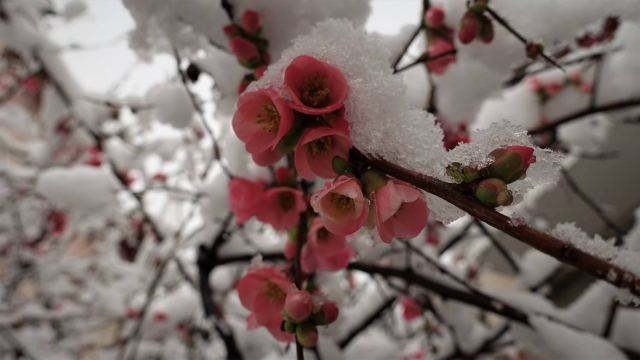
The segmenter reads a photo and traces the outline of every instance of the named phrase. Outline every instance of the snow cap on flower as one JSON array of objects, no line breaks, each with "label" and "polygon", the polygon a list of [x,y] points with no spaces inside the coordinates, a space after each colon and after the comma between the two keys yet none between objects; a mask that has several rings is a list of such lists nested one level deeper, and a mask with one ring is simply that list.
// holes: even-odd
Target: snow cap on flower
[{"label": "snow cap on flower", "polygon": [[337,110],[342,107],[348,93],[348,84],[343,74],[338,68],[334,66],[307,55],[302,55],[295,58],[284,71],[284,85],[288,93],[292,99],[292,107],[296,110],[303,113],[315,115],[329,113]]}]

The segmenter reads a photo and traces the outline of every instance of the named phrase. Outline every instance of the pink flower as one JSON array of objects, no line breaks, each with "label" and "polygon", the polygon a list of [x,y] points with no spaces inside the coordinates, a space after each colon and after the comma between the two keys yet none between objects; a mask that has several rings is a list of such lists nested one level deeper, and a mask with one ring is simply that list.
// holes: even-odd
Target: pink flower
[{"label": "pink flower", "polygon": [[433,73],[439,75],[445,73],[450,63],[454,63],[458,60],[455,54],[451,54],[444,56],[440,57],[439,55],[444,53],[448,51],[454,50],[455,48],[453,43],[441,37],[435,36],[430,44],[427,53],[429,58],[439,57],[434,60],[430,60],[426,62],[428,69]]},{"label": "pink flower", "polygon": [[405,320],[410,321],[422,315],[422,308],[413,298],[409,297],[404,297],[401,301],[403,308],[403,316]]},{"label": "pink flower", "polygon": [[332,323],[338,318],[339,314],[339,309],[336,303],[332,301],[327,301],[322,303],[320,308],[321,318],[319,322],[320,325],[327,325]]},{"label": "pink flower", "polygon": [[310,203],[314,210],[319,213],[322,223],[330,232],[340,235],[348,235],[354,233],[366,222],[368,214],[369,208],[367,199],[363,195],[359,182],[353,177],[345,176],[341,176],[331,183],[325,183],[325,188],[319,192],[312,195]]},{"label": "pink flower", "polygon": [[310,56],[304,55],[295,58],[285,70],[284,77],[284,85],[293,101],[292,107],[296,110],[303,113],[315,115],[327,113],[335,111],[342,107],[348,93],[348,85],[346,80],[341,71],[335,67]]},{"label": "pink flower", "polygon": [[271,225],[277,230],[285,230],[289,229],[298,223],[300,213],[306,210],[306,203],[302,191],[288,187],[272,187],[265,191],[256,215],[259,220],[263,222]]},{"label": "pink flower", "polygon": [[293,113],[284,100],[278,96],[276,92],[271,89],[261,89],[255,91],[242,94],[238,101],[238,106],[232,121],[233,129],[240,140],[244,142],[247,150],[257,164],[263,166],[270,165],[278,161],[283,156],[277,148],[279,142],[290,129],[293,122]]},{"label": "pink flower", "polygon": [[482,20],[481,16],[473,11],[469,10],[463,16],[460,22],[460,28],[458,34],[458,38],[462,44],[467,44],[471,42],[480,34],[482,27]]},{"label": "pink flower", "polygon": [[48,227],[53,235],[59,235],[63,233],[66,227],[67,223],[67,219],[64,213],[58,210],[53,210],[48,214],[47,219]]},{"label": "pink flower", "polygon": [[445,13],[441,6],[434,6],[429,8],[425,15],[425,20],[427,25],[433,28],[438,28],[444,23]]},{"label": "pink flower", "polygon": [[280,327],[283,320],[282,316],[287,292],[294,285],[290,282],[282,271],[275,267],[264,267],[250,272],[240,279],[236,286],[241,303],[251,314],[247,320],[250,329],[259,326],[265,326],[278,340],[287,341],[293,341],[293,336],[282,331]]},{"label": "pink flower", "polygon": [[242,65],[251,68],[258,66],[261,61],[260,58],[260,54],[258,49],[254,43],[244,38],[240,37],[233,37],[229,43],[231,50]]},{"label": "pink flower", "polygon": [[303,178],[310,180],[317,176],[323,178],[332,178],[336,176],[332,163],[334,157],[338,156],[344,159],[348,158],[348,153],[351,146],[350,138],[346,132],[336,128],[330,127],[313,127],[305,130],[298,142],[295,149],[295,165],[298,172]]},{"label": "pink flower", "polygon": [[389,179],[386,184],[373,193],[373,202],[375,210],[375,221],[377,229],[381,239],[385,242],[389,243],[394,237],[403,238],[411,238],[417,236],[426,225],[428,213],[426,202],[424,195],[421,191],[406,183],[393,179]]},{"label": "pink flower", "polygon": [[325,256],[334,255],[340,253],[347,245],[347,241],[345,236],[333,234],[324,226],[320,218],[315,218],[310,227],[308,233],[308,240],[307,245],[311,246],[316,253]]},{"label": "pink flower", "polygon": [[302,290],[290,289],[286,296],[284,308],[285,313],[295,322],[301,322],[308,318],[311,314],[313,309],[313,300],[309,292]]},{"label": "pink flower", "polygon": [[337,252],[332,254],[324,254],[320,252],[311,244],[308,243],[303,246],[301,257],[302,270],[306,273],[314,273],[320,271],[328,271],[332,272],[341,270],[346,268],[350,260],[354,255],[353,249],[348,245],[346,245]]},{"label": "pink flower", "polygon": [[261,27],[259,15],[257,12],[250,10],[246,10],[241,17],[241,21],[243,29],[247,32],[251,34],[257,34]]},{"label": "pink flower", "polygon": [[229,204],[236,217],[236,222],[239,224],[246,222],[249,218],[255,214],[262,199],[264,185],[258,181],[251,181],[243,178],[235,177],[230,180],[228,185],[229,195]]}]

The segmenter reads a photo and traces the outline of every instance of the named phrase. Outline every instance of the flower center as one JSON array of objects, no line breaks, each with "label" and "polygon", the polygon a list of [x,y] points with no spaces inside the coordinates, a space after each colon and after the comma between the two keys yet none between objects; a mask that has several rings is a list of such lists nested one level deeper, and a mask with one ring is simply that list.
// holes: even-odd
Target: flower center
[{"label": "flower center", "polygon": [[262,111],[257,116],[256,122],[261,126],[263,131],[270,133],[274,132],[278,130],[280,117],[278,112],[276,108],[273,104],[270,103],[262,105]]},{"label": "flower center", "polygon": [[280,208],[286,212],[294,208],[295,204],[295,197],[292,193],[288,192],[283,192],[278,194],[278,201]]},{"label": "flower center", "polygon": [[265,295],[272,303],[276,303],[283,302],[285,299],[286,295],[284,291],[277,285],[273,282],[267,279],[266,284]]},{"label": "flower center", "polygon": [[317,234],[317,239],[323,241],[329,238],[330,234],[328,230],[324,227],[323,227],[319,229],[316,234]]},{"label": "flower center", "polygon": [[326,152],[333,147],[334,143],[334,138],[331,136],[326,136],[315,140],[308,144],[308,150],[311,156],[314,157]]},{"label": "flower center", "polygon": [[342,210],[346,210],[353,211],[355,208],[355,203],[353,199],[347,196],[341,194],[335,193],[330,193],[330,199],[331,203],[339,209]]},{"label": "flower center", "polygon": [[300,92],[300,98],[303,104],[315,108],[327,106],[330,102],[330,91],[328,85],[328,80],[326,76],[317,73],[307,78],[301,87]]}]

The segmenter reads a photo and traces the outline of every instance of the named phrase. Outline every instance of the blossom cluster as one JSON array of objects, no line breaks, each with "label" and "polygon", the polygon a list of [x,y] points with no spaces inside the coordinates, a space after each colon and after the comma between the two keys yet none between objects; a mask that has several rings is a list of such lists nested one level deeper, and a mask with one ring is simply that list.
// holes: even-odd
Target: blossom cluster
[{"label": "blossom cluster", "polygon": [[537,77],[533,77],[529,78],[529,83],[538,96],[541,103],[545,103],[563,90],[569,87],[574,87],[584,94],[591,94],[593,89],[593,84],[583,79],[581,72],[573,72],[563,81],[557,81],[543,82]]},{"label": "blossom cluster", "polygon": [[246,10],[242,15],[240,24],[231,23],[222,29],[229,40],[229,47],[238,60],[239,63],[252,71],[244,76],[241,81],[238,88],[238,94],[242,93],[252,81],[259,79],[262,75],[270,62],[270,56],[267,50],[268,46],[268,42],[265,38],[261,36],[262,29],[259,14],[251,10]]},{"label": "blossom cluster", "polygon": [[242,305],[252,312],[247,320],[249,329],[263,326],[278,340],[289,342],[294,340],[294,334],[299,343],[306,347],[312,347],[316,345],[318,338],[317,326],[331,324],[337,319],[339,311],[336,304],[323,298],[319,292],[311,293],[305,290],[298,290],[282,269],[274,266],[267,266],[251,270],[237,283],[236,287]]},{"label": "blossom cluster", "polygon": [[[275,170],[272,183],[235,177],[229,182],[230,206],[240,224],[254,216],[260,221],[271,225],[277,230],[292,230],[284,250],[285,258],[299,261],[303,272],[309,274],[319,271],[335,271],[346,268],[355,251],[349,245],[349,237],[365,225],[375,226],[381,239],[389,243],[394,238],[411,238],[417,236],[426,226],[428,210],[424,194],[413,186],[367,168],[354,171],[348,159],[352,145],[344,104],[349,92],[348,82],[341,70],[330,64],[308,55],[300,55],[292,60],[282,73],[282,85],[248,90],[240,95],[232,122],[234,131],[258,166],[272,166],[287,157],[290,168],[282,167]],[[237,287],[243,306],[252,312],[249,321],[250,327],[265,326],[278,340],[291,341],[294,336],[302,346],[314,346],[317,339],[316,326],[330,323],[338,316],[335,304],[322,301],[315,305],[309,293],[294,286],[283,271],[272,267],[249,272],[240,281]],[[308,181],[316,178],[331,179],[325,182],[324,187],[307,198],[305,193],[312,185]],[[297,182],[297,176],[305,179]]]},{"label": "blossom cluster", "polygon": [[477,39],[485,43],[491,43],[494,37],[494,28],[492,20],[485,14],[489,0],[476,0],[468,3],[468,9],[460,20],[460,29],[458,35],[460,42],[464,44],[468,44]]}]

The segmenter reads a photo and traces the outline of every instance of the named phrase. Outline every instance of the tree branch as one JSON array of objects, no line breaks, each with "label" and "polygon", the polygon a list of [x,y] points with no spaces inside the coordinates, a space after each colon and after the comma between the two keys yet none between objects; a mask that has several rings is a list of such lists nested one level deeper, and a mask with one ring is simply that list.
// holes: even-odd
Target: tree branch
[{"label": "tree branch", "polygon": [[409,183],[421,189],[439,197],[468,213],[472,216],[508,234],[542,252],[555,258],[564,263],[572,265],[593,276],[610,283],[618,287],[627,289],[635,295],[640,295],[640,279],[633,273],[607,261],[587,253],[571,244],[523,224],[516,224],[508,217],[492,209],[485,206],[463,193],[456,184],[447,183],[432,177],[409,170],[380,158],[367,157],[353,147],[350,158],[358,164],[374,168],[382,172]]}]

